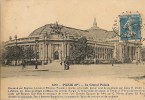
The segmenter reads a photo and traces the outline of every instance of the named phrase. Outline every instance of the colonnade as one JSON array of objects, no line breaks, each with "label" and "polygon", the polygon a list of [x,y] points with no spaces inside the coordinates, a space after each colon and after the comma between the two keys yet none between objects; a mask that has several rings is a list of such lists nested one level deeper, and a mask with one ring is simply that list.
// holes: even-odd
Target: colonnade
[{"label": "colonnade", "polygon": [[96,59],[101,60],[111,60],[113,57],[113,48],[101,47],[96,47],[95,49],[96,51],[95,52],[96,54],[95,55]]}]

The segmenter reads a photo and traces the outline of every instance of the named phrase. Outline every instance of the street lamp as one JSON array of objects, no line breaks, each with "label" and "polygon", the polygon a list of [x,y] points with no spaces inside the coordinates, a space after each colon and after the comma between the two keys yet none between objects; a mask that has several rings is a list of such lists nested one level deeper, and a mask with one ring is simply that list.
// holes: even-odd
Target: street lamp
[{"label": "street lamp", "polygon": [[36,58],[35,65],[35,69],[38,69],[38,63],[37,59],[38,55],[38,47],[37,49],[38,45],[38,41],[39,42],[36,38],[35,43],[35,50],[36,56],[35,54]]}]

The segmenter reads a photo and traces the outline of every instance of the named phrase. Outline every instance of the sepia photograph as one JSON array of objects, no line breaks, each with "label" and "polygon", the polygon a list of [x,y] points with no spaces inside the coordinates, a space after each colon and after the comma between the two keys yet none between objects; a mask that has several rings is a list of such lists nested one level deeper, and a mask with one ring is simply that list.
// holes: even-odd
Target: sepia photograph
[{"label": "sepia photograph", "polygon": [[0,42],[0,80],[1,84],[0,89],[0,100],[71,100],[69,99],[80,100],[84,99],[89,100],[145,100],[145,11],[144,7],[145,1],[137,0],[64,0],[1,0],[1,11]]}]

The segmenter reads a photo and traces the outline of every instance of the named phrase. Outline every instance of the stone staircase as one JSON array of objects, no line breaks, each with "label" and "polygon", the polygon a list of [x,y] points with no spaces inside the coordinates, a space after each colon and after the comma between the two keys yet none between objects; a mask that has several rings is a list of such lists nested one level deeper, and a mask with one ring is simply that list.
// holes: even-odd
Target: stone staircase
[{"label": "stone staircase", "polygon": [[60,61],[52,61],[52,63],[47,64],[49,65],[43,65],[49,69],[49,71],[60,71],[64,70],[64,65],[62,64],[61,66]]}]

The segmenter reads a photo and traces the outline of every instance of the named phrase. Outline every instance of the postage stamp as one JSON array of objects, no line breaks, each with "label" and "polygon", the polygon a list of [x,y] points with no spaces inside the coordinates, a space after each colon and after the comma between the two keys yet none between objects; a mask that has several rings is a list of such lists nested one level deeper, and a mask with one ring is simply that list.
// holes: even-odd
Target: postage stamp
[{"label": "postage stamp", "polygon": [[139,14],[134,14],[130,15],[121,15],[120,18],[120,34],[121,40],[137,40],[141,39],[141,35],[140,24],[140,19],[141,19]]}]

